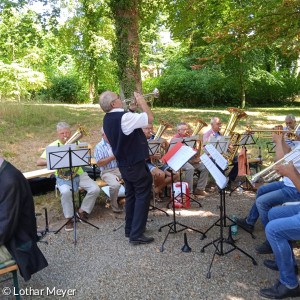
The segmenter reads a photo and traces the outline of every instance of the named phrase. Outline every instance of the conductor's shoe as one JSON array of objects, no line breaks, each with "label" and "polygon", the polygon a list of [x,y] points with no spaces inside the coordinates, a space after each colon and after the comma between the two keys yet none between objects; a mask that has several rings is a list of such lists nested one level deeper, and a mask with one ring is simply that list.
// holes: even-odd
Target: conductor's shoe
[{"label": "conductor's shoe", "polygon": [[299,285],[295,288],[291,289],[288,288],[279,281],[272,287],[267,289],[261,289],[260,291],[260,295],[266,298],[277,299],[282,299],[292,297],[296,297],[300,296],[300,292]]},{"label": "conductor's shoe", "polygon": [[[278,271],[279,270],[277,265],[276,261],[272,260],[267,260],[269,259],[265,260],[263,261],[265,262],[263,262],[266,267],[272,270]],[[296,264],[294,267],[295,274],[298,275],[298,268]]]},{"label": "conductor's shoe", "polygon": [[154,241],[154,238],[152,237],[147,237],[143,235],[139,236],[141,237],[135,239],[131,239],[130,242],[132,244],[146,244],[150,243]]},{"label": "conductor's shoe", "polygon": [[257,247],[255,249],[258,254],[272,254],[273,252],[273,251],[268,240],[267,239],[264,243]]},{"label": "conductor's shoe", "polygon": [[254,231],[254,226],[249,224],[246,222],[246,218],[242,219],[237,218],[236,220],[236,224],[238,225],[247,231],[251,233]]}]

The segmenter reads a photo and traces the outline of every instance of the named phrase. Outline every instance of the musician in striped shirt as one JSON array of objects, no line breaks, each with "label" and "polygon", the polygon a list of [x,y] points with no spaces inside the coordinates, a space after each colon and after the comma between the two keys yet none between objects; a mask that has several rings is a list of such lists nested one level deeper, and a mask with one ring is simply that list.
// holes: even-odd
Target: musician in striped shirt
[{"label": "musician in striped shirt", "polygon": [[120,213],[123,211],[119,208],[118,201],[118,195],[120,187],[120,183],[121,175],[119,170],[117,164],[115,157],[113,154],[112,149],[109,143],[102,127],[100,132],[103,139],[96,145],[95,149],[94,154],[96,161],[101,173],[101,179],[105,181],[108,184],[111,204],[112,209],[114,213]]}]

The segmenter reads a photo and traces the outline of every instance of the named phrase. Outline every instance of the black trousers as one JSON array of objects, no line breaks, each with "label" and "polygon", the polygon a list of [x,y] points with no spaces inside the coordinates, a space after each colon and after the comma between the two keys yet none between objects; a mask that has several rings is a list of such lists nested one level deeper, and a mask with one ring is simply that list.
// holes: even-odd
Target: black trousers
[{"label": "black trousers", "polygon": [[134,165],[127,167],[119,167],[122,177],[125,183],[125,195],[126,201],[125,206],[126,212],[125,233],[130,235],[130,241],[140,237],[143,233],[145,229],[148,216],[149,207],[150,201],[150,196],[152,185],[152,176],[150,171],[145,161],[144,160]]}]

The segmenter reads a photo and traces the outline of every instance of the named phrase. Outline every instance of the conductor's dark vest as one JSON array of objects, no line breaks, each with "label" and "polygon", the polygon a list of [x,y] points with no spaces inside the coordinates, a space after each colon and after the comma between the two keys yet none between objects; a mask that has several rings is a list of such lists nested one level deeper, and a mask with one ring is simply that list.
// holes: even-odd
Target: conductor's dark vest
[{"label": "conductor's dark vest", "polygon": [[149,158],[149,153],[147,140],[144,133],[140,128],[134,130],[131,134],[127,135],[124,134],[121,128],[121,119],[125,112],[113,112],[106,114],[103,121],[103,125],[104,131],[112,148],[114,154],[117,160],[119,167],[124,167],[131,166],[145,159]]}]

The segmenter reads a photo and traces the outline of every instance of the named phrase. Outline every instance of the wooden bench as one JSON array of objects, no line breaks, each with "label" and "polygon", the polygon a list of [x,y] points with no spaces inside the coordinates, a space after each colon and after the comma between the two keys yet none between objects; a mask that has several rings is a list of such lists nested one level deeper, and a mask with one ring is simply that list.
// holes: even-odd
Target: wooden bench
[{"label": "wooden bench", "polygon": [[[8,273],[12,273],[12,277],[10,277],[1,281],[0,282],[1,283],[6,281],[10,279],[13,279],[13,283],[15,295],[16,299],[20,299],[19,290],[18,278],[17,274],[18,266],[15,262],[14,260],[11,260],[9,265],[8,265],[4,263],[2,264],[3,266],[0,265],[0,275],[3,275]],[[14,295],[13,294],[13,291],[11,291],[10,296]]]}]

